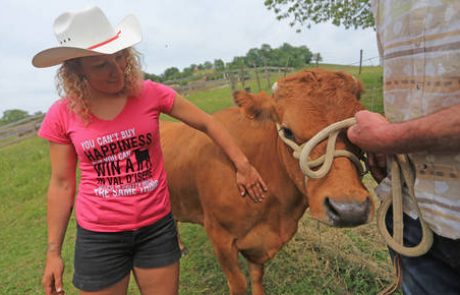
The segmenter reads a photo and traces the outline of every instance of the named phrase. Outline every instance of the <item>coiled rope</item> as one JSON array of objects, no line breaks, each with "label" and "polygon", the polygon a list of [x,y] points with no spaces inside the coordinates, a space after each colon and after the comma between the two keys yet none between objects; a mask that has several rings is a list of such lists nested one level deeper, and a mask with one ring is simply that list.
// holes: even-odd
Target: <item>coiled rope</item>
[{"label": "coiled rope", "polygon": [[[283,128],[278,124],[276,124],[279,136],[287,145],[293,149],[293,154],[294,158],[298,159],[300,167],[305,176],[309,178],[322,178],[328,173],[332,165],[332,163],[335,157],[348,157],[356,166],[360,175],[364,175],[364,170],[358,157],[354,154],[346,150],[336,150],[335,146],[338,134],[341,130],[349,127],[356,123],[355,118],[350,118],[332,124],[323,129],[308,141],[300,145],[284,136]],[[321,142],[326,139],[328,138],[326,153],[320,157],[314,160],[310,160],[309,156],[312,150]],[[311,169],[322,165],[319,169],[315,170]]]},{"label": "coiled rope", "polygon": [[[395,275],[394,281],[384,289],[377,294],[382,295],[393,294],[398,289],[402,275],[400,267],[400,254],[410,257],[420,256],[428,252],[432,245],[433,241],[433,233],[422,217],[421,211],[415,198],[414,186],[415,176],[409,162],[407,155],[399,154],[391,156],[391,175],[392,191],[391,196],[383,200],[377,213],[377,226],[387,245],[392,248],[395,252],[399,254],[395,256],[393,263]],[[418,245],[411,247],[404,246],[403,229],[404,231],[403,216],[403,188],[407,188],[408,194],[413,201],[422,229],[422,238]],[[393,215],[393,236],[390,234],[386,225],[385,218],[390,207],[392,207]]]},{"label": "coiled rope", "polygon": [[[414,189],[415,176],[409,162],[407,155],[397,154],[392,157],[391,166],[392,197],[384,199],[380,206],[377,217],[377,225],[386,243],[395,251],[405,256],[412,257],[420,256],[428,252],[432,245],[433,241],[433,234],[430,228],[422,217],[421,211],[416,200]],[[403,246],[403,187],[407,188],[408,194],[412,200],[422,228],[422,238],[418,245],[411,247]],[[391,236],[385,224],[385,216],[391,205],[393,212],[393,236]]]}]

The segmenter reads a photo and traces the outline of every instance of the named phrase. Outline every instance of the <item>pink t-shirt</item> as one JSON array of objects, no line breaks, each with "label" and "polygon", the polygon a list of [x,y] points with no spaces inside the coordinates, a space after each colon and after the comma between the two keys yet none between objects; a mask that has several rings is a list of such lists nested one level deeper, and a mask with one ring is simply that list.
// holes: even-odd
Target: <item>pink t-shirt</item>
[{"label": "pink t-shirt", "polygon": [[161,112],[167,113],[171,111],[176,95],[175,91],[164,85],[147,80],[140,95],[135,97],[130,97],[120,114],[112,120],[104,120],[93,117],[86,126],[77,115],[68,109],[68,100],[60,99],[51,106],[39,130],[39,136],[53,142],[74,145],[78,158],[81,177],[76,202],[76,214],[78,225],[89,230],[109,232],[132,230],[151,224],[168,214],[171,211],[167,183],[159,137],[159,116]]}]

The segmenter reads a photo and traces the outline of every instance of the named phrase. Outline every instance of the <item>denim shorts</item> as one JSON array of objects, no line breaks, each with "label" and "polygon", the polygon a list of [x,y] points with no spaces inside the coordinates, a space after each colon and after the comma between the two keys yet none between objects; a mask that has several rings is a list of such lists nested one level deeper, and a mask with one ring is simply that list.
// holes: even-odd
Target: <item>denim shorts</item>
[{"label": "denim shorts", "polygon": [[98,291],[108,287],[116,283],[129,274],[133,267],[144,268],[152,268],[161,267],[175,263],[180,259],[181,253],[178,244],[176,224],[171,213],[170,213],[153,224],[133,231],[113,232],[96,232],[85,229],[77,225],[77,236],[75,246],[74,271],[73,282],[74,286],[79,289],[85,291]]}]

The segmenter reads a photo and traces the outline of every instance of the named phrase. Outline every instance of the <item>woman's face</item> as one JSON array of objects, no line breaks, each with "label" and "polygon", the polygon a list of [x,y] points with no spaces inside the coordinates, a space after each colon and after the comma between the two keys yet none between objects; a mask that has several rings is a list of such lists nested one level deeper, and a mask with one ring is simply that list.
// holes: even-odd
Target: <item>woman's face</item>
[{"label": "woman's face", "polygon": [[127,57],[125,51],[120,51],[113,54],[96,56],[82,57],[80,61],[81,69],[81,73],[86,79],[90,87],[97,92],[105,94],[117,94],[124,89],[125,83],[124,73],[127,66]]}]

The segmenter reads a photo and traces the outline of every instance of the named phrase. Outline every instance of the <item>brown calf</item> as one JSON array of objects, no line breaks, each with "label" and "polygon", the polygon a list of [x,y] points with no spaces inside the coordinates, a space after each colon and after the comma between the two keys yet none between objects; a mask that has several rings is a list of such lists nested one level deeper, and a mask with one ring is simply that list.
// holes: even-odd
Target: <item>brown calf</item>
[{"label": "brown calf", "polygon": [[[298,73],[279,80],[272,97],[262,93],[258,95],[241,92],[234,93],[234,99],[239,108],[228,108],[214,115],[227,128],[250,161],[257,169],[269,187],[268,197],[261,203],[254,203],[248,198],[242,198],[236,186],[234,169],[231,163],[217,146],[205,135],[181,123],[162,123],[161,137],[174,215],[178,221],[195,223],[203,225],[211,241],[220,265],[226,276],[231,294],[246,294],[247,284],[237,260],[238,252],[248,260],[253,295],[265,294],[262,282],[265,262],[273,257],[296,233],[298,221],[309,207],[311,216],[331,226],[353,226],[365,223],[373,216],[374,207],[354,165],[346,158],[335,158],[328,174],[321,179],[309,179],[306,186],[305,177],[292,153],[292,149],[283,142],[278,135],[275,123],[279,124],[284,135],[299,144],[307,141],[322,129],[335,122],[351,117],[362,107],[358,100],[362,88],[360,83],[347,74],[322,70],[313,70]],[[355,151],[343,134],[338,137],[336,148]],[[324,153],[326,143],[321,143],[312,151],[310,158],[315,159]]]}]

